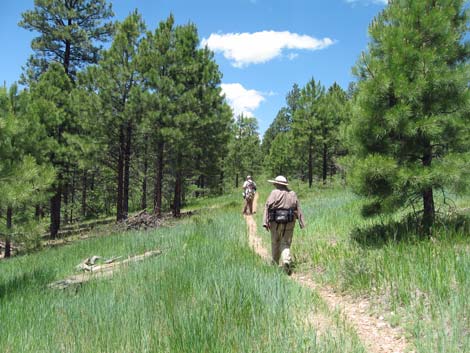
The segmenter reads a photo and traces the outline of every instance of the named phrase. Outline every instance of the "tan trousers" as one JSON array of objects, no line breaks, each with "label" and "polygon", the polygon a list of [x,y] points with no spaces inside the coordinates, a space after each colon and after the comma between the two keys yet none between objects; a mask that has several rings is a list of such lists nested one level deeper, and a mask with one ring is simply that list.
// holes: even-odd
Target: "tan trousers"
[{"label": "tan trousers", "polygon": [[252,214],[253,212],[253,198],[249,200],[247,199],[245,199],[244,207],[243,212],[243,214]]},{"label": "tan trousers", "polygon": [[270,222],[271,239],[272,251],[272,259],[274,264],[279,265],[279,260],[281,260],[281,266],[285,264],[290,264],[292,260],[290,253],[290,248],[292,240],[295,224],[295,222],[291,222],[286,224],[279,224],[275,222]]}]

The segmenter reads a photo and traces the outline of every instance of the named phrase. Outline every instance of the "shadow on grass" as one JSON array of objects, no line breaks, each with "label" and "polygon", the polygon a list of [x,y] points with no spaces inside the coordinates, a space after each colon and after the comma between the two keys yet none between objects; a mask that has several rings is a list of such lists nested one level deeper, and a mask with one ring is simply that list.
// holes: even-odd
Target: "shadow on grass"
[{"label": "shadow on grass", "polygon": [[[409,215],[401,220],[378,224],[364,228],[357,228],[352,231],[350,235],[351,239],[357,243],[362,247],[367,248],[379,248],[390,243],[411,242],[415,242],[429,239],[429,236],[424,233],[420,218],[413,215]],[[437,216],[432,236],[443,236],[448,238],[458,234],[466,236],[470,235],[470,214],[453,214],[446,216]]]},{"label": "shadow on grass", "polygon": [[50,282],[54,279],[54,272],[51,270],[37,269],[32,272],[26,273],[16,276],[4,282],[0,282],[0,301],[7,300],[11,299],[18,294],[32,290],[38,288],[43,288]]}]

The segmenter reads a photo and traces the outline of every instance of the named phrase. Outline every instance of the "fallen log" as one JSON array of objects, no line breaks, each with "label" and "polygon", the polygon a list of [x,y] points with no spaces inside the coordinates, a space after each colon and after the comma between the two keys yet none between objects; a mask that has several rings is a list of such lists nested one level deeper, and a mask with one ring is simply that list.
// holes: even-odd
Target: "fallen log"
[{"label": "fallen log", "polygon": [[148,251],[143,254],[134,256],[121,261],[114,261],[119,257],[114,257],[105,261],[105,263],[101,265],[95,265],[96,260],[100,259],[102,257],[96,256],[90,257],[77,266],[77,269],[85,271],[85,273],[74,275],[64,279],[49,284],[47,287],[57,289],[64,289],[70,286],[83,283],[95,278],[104,278],[112,276],[112,274],[122,266],[142,261],[150,257],[156,256],[161,254],[162,250],[151,250],[153,251]]}]

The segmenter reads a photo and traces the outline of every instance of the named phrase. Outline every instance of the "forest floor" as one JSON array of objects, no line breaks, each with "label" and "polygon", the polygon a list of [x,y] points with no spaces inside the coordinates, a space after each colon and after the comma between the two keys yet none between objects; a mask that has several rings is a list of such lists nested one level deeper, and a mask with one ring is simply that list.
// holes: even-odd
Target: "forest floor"
[{"label": "forest floor", "polygon": [[[393,327],[384,320],[383,316],[376,317],[369,314],[371,305],[367,297],[356,298],[349,295],[345,295],[335,292],[330,286],[317,284],[309,273],[298,272],[294,272],[290,278],[297,283],[316,292],[327,305],[330,312],[339,311],[346,324],[350,326],[354,329],[367,351],[373,353],[397,353],[412,352],[408,347],[403,330],[399,327]],[[257,233],[257,226],[253,215],[245,215],[248,231],[249,243],[253,250],[264,260],[268,263],[271,263],[269,251],[263,246],[262,238]],[[323,315],[315,314],[315,317],[309,319],[316,321],[314,325],[322,331],[328,330],[328,328],[331,324],[331,319]],[[255,198],[253,204],[253,212],[257,211],[258,194],[255,194]]]}]

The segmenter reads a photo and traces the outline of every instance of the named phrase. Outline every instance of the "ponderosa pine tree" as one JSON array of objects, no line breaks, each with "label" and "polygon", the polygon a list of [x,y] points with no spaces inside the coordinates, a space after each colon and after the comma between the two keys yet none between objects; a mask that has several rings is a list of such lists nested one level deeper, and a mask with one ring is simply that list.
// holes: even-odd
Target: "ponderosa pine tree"
[{"label": "ponderosa pine tree", "polygon": [[429,235],[435,222],[436,208],[435,190],[446,190],[456,185],[465,169],[465,161],[468,156],[469,118],[469,92],[470,72],[468,64],[470,53],[468,40],[469,17],[463,0],[390,0],[387,8],[374,19],[369,29],[371,39],[367,53],[363,53],[355,69],[359,80],[355,105],[353,133],[357,156],[354,164],[352,180],[356,191],[369,197],[371,203],[363,210],[365,214],[392,212],[404,206],[422,209],[422,225],[425,233]]},{"label": "ponderosa pine tree", "polygon": [[307,152],[308,157],[307,164],[307,175],[309,187],[312,187],[314,170],[314,154],[316,153],[315,146],[318,142],[318,135],[321,128],[321,122],[320,118],[321,110],[321,101],[325,93],[325,87],[318,81],[316,81],[312,78],[301,90],[299,101],[299,106],[293,117],[293,123],[292,125],[293,133],[296,143],[296,148]]},{"label": "ponderosa pine tree", "polygon": [[268,154],[265,158],[265,164],[273,175],[295,175],[296,171],[295,169],[297,162],[294,152],[295,144],[292,131],[288,131],[286,132],[278,133],[273,140]]},{"label": "ponderosa pine tree", "polygon": [[322,163],[321,174],[323,183],[326,183],[328,172],[334,165],[333,157],[341,150],[340,132],[340,128],[347,118],[349,114],[348,107],[348,102],[346,93],[338,84],[334,83],[328,90],[321,100],[319,113],[317,118],[318,122],[315,139],[317,147],[321,152],[321,159]]},{"label": "ponderosa pine tree", "polygon": [[259,171],[260,167],[259,161],[260,161],[261,150],[258,129],[258,124],[255,117],[248,117],[240,114],[232,125],[232,132],[228,147],[228,155],[225,161],[227,170],[229,174],[235,176],[234,185],[237,189],[242,182],[247,174],[254,175]]},{"label": "ponderosa pine tree", "polygon": [[196,195],[203,193],[205,189],[214,190],[220,190],[223,182],[223,161],[229,151],[227,145],[230,135],[230,129],[232,121],[232,111],[224,99],[220,85],[222,76],[216,63],[212,52],[207,48],[197,50],[196,63],[197,67],[192,90],[195,97],[198,103],[195,108],[198,118],[195,122],[191,138],[194,142],[193,157],[188,156],[192,164],[193,173],[198,191]]},{"label": "ponderosa pine tree", "polygon": [[292,89],[288,93],[286,96],[286,104],[288,105],[280,109],[275,118],[266,131],[263,136],[262,146],[261,146],[264,157],[265,156],[269,155],[270,149],[273,141],[279,133],[290,131],[292,127],[293,117],[295,113],[300,107],[300,97],[301,93],[298,84],[294,84]]},{"label": "ponderosa pine tree", "polygon": [[172,157],[169,161],[174,177],[174,183],[173,215],[178,217],[180,213],[185,183],[188,178],[194,177],[194,173],[200,178],[202,172],[207,172],[207,163],[209,158],[214,157],[216,161],[221,159],[218,155],[223,155],[224,147],[229,127],[229,112],[223,99],[220,86],[221,74],[211,52],[206,48],[199,48],[199,39],[196,26],[192,24],[175,27],[175,54],[177,66],[173,68],[172,76],[176,86],[176,96],[168,97],[175,103],[176,113],[171,120],[171,129],[168,134],[169,140],[169,153]]},{"label": "ponderosa pine tree", "polygon": [[171,129],[171,117],[176,114],[176,103],[171,97],[176,97],[176,82],[174,78],[174,72],[177,65],[175,51],[175,31],[174,18],[171,14],[165,21],[161,21],[154,32],[148,32],[139,46],[139,57],[138,68],[144,88],[144,102],[145,106],[144,123],[144,128],[149,137],[154,162],[153,190],[153,210],[156,215],[161,215],[162,210],[163,188],[166,148],[168,133]]},{"label": "ponderosa pine tree", "polygon": [[[33,10],[29,10],[23,13],[19,25],[28,30],[38,32],[39,36],[34,39],[31,44],[34,53],[30,58],[22,75],[22,82],[31,86],[40,79],[41,75],[46,72],[51,64],[59,63],[73,83],[79,70],[89,64],[98,62],[99,42],[107,41],[113,32],[113,26],[111,22],[106,22],[113,14],[111,7],[105,0],[35,0]],[[57,185],[61,184],[60,196],[65,204],[70,204],[70,216],[73,209],[73,201],[75,197],[75,190],[77,167],[75,161],[69,160],[69,166],[59,173]],[[58,201],[59,195],[57,190],[57,194],[53,197],[51,213],[51,235],[54,237],[60,226],[59,222],[62,209],[62,201]],[[64,96],[69,96],[74,84],[68,86],[69,92],[64,92]],[[67,209],[64,214],[67,221]],[[75,135],[81,131],[74,131]],[[62,134],[63,130],[57,133]],[[74,119],[79,120],[76,116]]]},{"label": "ponderosa pine tree", "polygon": [[0,222],[0,233],[5,239],[5,257],[9,257],[11,253],[11,241],[25,233],[25,227],[29,234],[34,229],[33,208],[36,202],[43,201],[46,196],[46,191],[54,180],[54,169],[48,164],[39,165],[33,155],[39,153],[38,148],[44,142],[40,140],[44,137],[45,131],[37,119],[27,114],[28,92],[18,93],[16,85],[13,85],[9,91],[0,87],[0,196],[0,208],[6,216],[5,223]]},{"label": "ponderosa pine tree", "polygon": [[47,71],[41,76],[38,82],[32,83],[31,88],[31,100],[29,107],[28,114],[38,119],[45,129],[46,133],[44,140],[45,146],[43,150],[44,158],[52,164],[56,171],[56,178],[53,188],[53,195],[50,201],[50,213],[51,223],[50,230],[52,238],[56,237],[60,227],[61,221],[61,211],[62,197],[67,180],[68,174],[75,162],[74,160],[76,144],[70,142],[79,136],[81,121],[72,114],[71,103],[71,95],[73,83],[66,74],[62,66],[58,63],[54,63],[49,66]]},{"label": "ponderosa pine tree", "polygon": [[37,80],[42,73],[46,71],[51,62],[61,63],[67,75],[73,80],[79,70],[88,64],[96,63],[98,60],[100,47],[96,43],[108,41],[113,31],[112,22],[104,22],[113,16],[111,5],[104,0],[34,0],[34,10],[28,10],[22,14],[22,19],[19,25],[28,30],[38,32],[39,36],[33,40],[31,46],[35,53],[29,59],[26,71],[23,77],[23,81]]},{"label": "ponderosa pine tree", "polygon": [[140,14],[135,11],[122,22],[117,24],[116,33],[110,48],[102,53],[103,57],[97,66],[89,67],[83,79],[88,82],[86,85],[92,94],[97,93],[102,111],[96,118],[95,132],[97,139],[102,146],[106,146],[102,158],[107,159],[111,158],[116,176],[116,218],[118,222],[127,218],[129,208],[130,172],[132,149],[135,131],[139,122],[140,114],[136,100],[140,99],[141,87],[137,70],[137,64],[138,48],[145,26]]},{"label": "ponderosa pine tree", "polygon": [[206,48],[199,48],[199,40],[196,27],[192,24],[181,26],[174,26],[174,19],[171,14],[166,21],[162,21],[154,33],[148,33],[140,45],[139,68],[145,88],[145,123],[155,151],[154,186],[154,212],[160,215],[162,208],[164,170],[168,171],[166,180],[174,185],[173,192],[173,215],[179,216],[186,180],[192,180],[200,189],[216,185],[221,173],[221,161],[223,157],[230,124],[230,112],[222,96],[220,87],[221,75],[212,53]]}]

